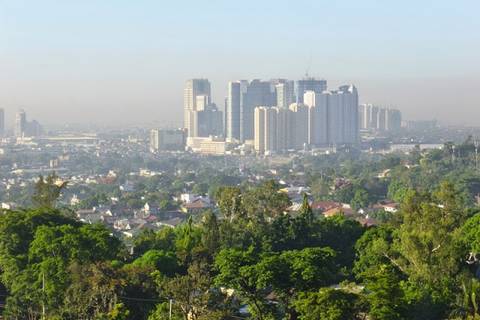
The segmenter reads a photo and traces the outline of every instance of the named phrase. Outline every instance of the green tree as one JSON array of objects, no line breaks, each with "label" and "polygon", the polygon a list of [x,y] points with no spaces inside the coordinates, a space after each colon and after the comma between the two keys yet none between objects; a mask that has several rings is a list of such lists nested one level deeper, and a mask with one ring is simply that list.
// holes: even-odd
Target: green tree
[{"label": "green tree", "polygon": [[365,278],[367,294],[367,300],[369,303],[369,316],[374,320],[390,320],[403,319],[403,312],[405,305],[404,294],[400,285],[400,279],[395,269],[388,265],[381,265],[378,269],[372,270]]},{"label": "green tree", "polygon": [[363,189],[357,189],[354,194],[354,196],[350,203],[351,207],[356,211],[357,211],[362,208],[367,208],[370,203],[370,198],[369,194],[366,190],[362,188]]},{"label": "green tree", "polygon": [[177,262],[177,258],[175,254],[171,252],[167,252],[162,250],[157,250],[153,249],[146,252],[140,257],[135,260],[132,264],[137,267],[151,268],[152,270],[156,270],[167,276],[173,276],[179,271],[179,267]]},{"label": "green tree", "polygon": [[244,212],[242,204],[242,193],[239,187],[222,187],[217,190],[215,195],[215,199],[223,216],[230,221],[243,216]]},{"label": "green tree", "polygon": [[218,314],[219,310],[222,306],[225,296],[212,290],[212,280],[209,274],[208,266],[202,263],[194,263],[189,266],[187,275],[178,275],[171,279],[160,277],[158,281],[160,292],[164,299],[172,299],[174,308],[176,313],[180,313],[185,320],[190,319],[194,320],[207,319],[213,319],[214,315]]},{"label": "green tree", "polygon": [[268,290],[270,287],[278,297],[288,315],[288,319],[296,319],[297,315],[295,309],[291,307],[291,303],[296,296],[298,292],[315,290],[315,289],[332,284],[338,279],[338,267],[335,262],[335,252],[329,248],[306,248],[302,250],[285,251],[280,254],[265,256],[255,265],[255,269],[258,274],[257,284],[257,289],[261,289]]},{"label": "green tree", "polygon": [[248,250],[236,249],[234,248],[221,250],[215,258],[215,267],[218,274],[215,279],[215,284],[220,287],[222,286],[236,290],[238,295],[249,305],[249,310],[257,319],[262,320],[268,319],[272,314],[272,308],[265,299],[267,293],[265,288],[259,288],[257,284],[260,275],[257,270],[256,264],[260,259],[252,246]]},{"label": "green tree", "polygon": [[34,193],[32,197],[32,201],[35,206],[39,207],[50,208],[54,208],[57,200],[60,196],[62,191],[66,187],[68,182],[59,180],[61,179],[55,174],[57,173],[52,173],[45,178],[40,175],[34,187]]},{"label": "green tree", "polygon": [[149,250],[162,250],[166,251],[175,252],[175,241],[176,237],[175,230],[171,228],[163,228],[156,232],[156,231],[149,229],[145,229],[138,235],[134,239],[134,255],[137,257],[142,255]]},{"label": "green tree", "polygon": [[294,305],[299,315],[298,319],[303,320],[316,320],[320,319],[325,320],[348,320],[360,319],[359,297],[355,294],[340,290],[329,288],[323,288],[315,292],[301,292],[295,301]]},{"label": "green tree", "polygon": [[[67,270],[72,276],[71,283],[67,289],[65,295],[63,317],[74,319],[94,319],[103,318],[110,319],[107,315],[112,314],[118,311],[119,295],[120,294],[123,280],[115,269],[107,263],[99,263],[83,265],[74,262]],[[117,317],[112,319],[121,319]]]},{"label": "green tree", "polygon": [[399,256],[392,250],[393,234],[394,229],[389,226],[383,225],[381,226],[368,229],[356,243],[355,245],[356,259],[354,265],[353,271],[357,279],[364,279],[369,274],[378,269],[383,265],[396,265],[396,260]]},{"label": "green tree", "polygon": [[289,197],[285,193],[279,192],[280,187],[277,183],[271,180],[261,184],[257,187],[248,190],[242,194],[242,204],[249,218],[255,222],[263,223],[267,220],[280,216],[291,204]]}]

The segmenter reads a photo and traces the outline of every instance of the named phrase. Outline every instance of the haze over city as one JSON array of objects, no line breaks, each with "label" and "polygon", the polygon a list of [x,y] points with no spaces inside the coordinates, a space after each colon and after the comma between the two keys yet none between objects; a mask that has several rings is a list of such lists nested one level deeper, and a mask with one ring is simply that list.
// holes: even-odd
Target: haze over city
[{"label": "haze over city", "polygon": [[0,320],[22,319],[39,320],[480,320],[480,66],[480,0],[340,0],[175,0],[0,0]]},{"label": "haze over city", "polygon": [[139,1],[37,1],[5,0],[0,2],[0,106],[5,108],[8,126],[12,126],[15,111],[25,108],[32,117],[45,124],[78,123],[92,123],[114,125],[157,122],[163,125],[181,126],[183,114],[183,90],[186,79],[204,77],[212,82],[212,98],[222,109],[229,80],[285,78],[299,80],[307,73],[311,76],[327,79],[330,87],[352,82],[358,88],[360,102],[388,105],[400,109],[406,119],[436,119],[445,124],[479,125],[480,69],[477,59],[480,53],[480,22],[477,16],[480,5],[478,1],[404,1],[396,3],[383,1],[240,1],[177,2]]}]

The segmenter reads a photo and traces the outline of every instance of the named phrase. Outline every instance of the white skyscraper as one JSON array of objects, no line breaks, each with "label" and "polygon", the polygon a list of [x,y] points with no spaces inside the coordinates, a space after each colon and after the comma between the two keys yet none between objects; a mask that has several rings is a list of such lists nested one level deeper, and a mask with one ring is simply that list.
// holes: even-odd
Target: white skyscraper
[{"label": "white skyscraper", "polygon": [[291,114],[291,110],[283,108],[274,108],[277,113],[277,130],[276,134],[277,148],[277,152],[286,152],[290,147],[290,143],[291,121],[290,122]]},{"label": "white skyscraper", "polygon": [[298,150],[303,149],[306,144],[308,144],[309,128],[309,109],[305,104],[292,103],[289,108],[291,110],[290,119],[290,124],[291,128],[290,133],[290,147]]},{"label": "white skyscraper", "polygon": [[360,129],[368,130],[381,131],[379,132],[388,131],[392,131],[399,130],[401,126],[402,117],[400,111],[396,109],[387,108],[375,106],[371,104],[363,104],[359,106],[359,121]]},{"label": "white skyscraper", "polygon": [[328,144],[328,106],[327,95],[317,93],[313,91],[306,91],[304,95],[304,104],[309,107],[308,140],[308,144],[316,146],[323,146]]},{"label": "white skyscraper", "polygon": [[326,96],[328,108],[328,144],[358,144],[359,138],[358,95],[357,90],[352,84],[348,86],[341,86],[339,90],[324,92],[322,95]]},{"label": "white skyscraper", "polygon": [[355,144],[359,142],[358,110],[358,93],[356,87],[352,85],[345,85],[347,86],[342,86],[338,89],[343,95],[343,143],[350,144]]},{"label": "white skyscraper", "polygon": [[254,115],[254,146],[256,151],[261,154],[271,154],[279,152],[285,152],[288,148],[288,144],[290,128],[289,123],[291,111],[287,109],[275,107],[256,107]]},{"label": "white skyscraper", "polygon": [[273,108],[268,108],[265,112],[265,149],[266,153],[273,153],[277,152],[277,144],[278,146],[277,139],[277,109]]}]

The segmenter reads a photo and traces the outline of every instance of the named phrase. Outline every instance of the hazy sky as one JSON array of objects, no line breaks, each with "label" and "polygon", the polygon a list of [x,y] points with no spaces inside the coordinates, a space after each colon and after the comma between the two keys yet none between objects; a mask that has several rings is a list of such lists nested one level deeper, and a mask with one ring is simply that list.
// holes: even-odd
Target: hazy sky
[{"label": "hazy sky", "polygon": [[344,83],[354,83],[358,87],[361,101],[388,105],[402,109],[405,118],[416,119],[435,118],[443,122],[480,125],[480,0],[377,0],[311,0],[272,1],[262,0],[216,1],[108,0],[0,0],[0,107],[7,109],[9,122],[18,108],[22,106],[30,117],[45,123],[79,122],[92,123],[160,123],[178,126],[182,118],[183,85],[186,78],[207,77],[212,82],[214,98],[218,105],[223,105],[227,80],[284,77],[294,79],[302,78],[308,67],[310,75],[328,79],[330,89]]}]

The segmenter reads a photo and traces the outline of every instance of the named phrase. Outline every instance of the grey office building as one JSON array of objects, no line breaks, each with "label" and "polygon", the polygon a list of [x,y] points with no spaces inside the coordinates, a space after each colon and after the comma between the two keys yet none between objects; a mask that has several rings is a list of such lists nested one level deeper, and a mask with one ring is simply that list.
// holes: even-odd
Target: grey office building
[{"label": "grey office building", "polygon": [[197,102],[203,100],[196,98],[200,96],[204,96],[209,103],[211,100],[211,87],[210,82],[206,79],[191,79],[186,81],[184,92],[184,128],[186,128],[189,136],[192,134],[194,125],[193,121],[194,115],[193,111],[197,111]]},{"label": "grey office building", "polygon": [[304,103],[304,93],[307,91],[314,91],[315,93],[319,93],[319,94],[327,90],[327,81],[322,79],[308,78],[304,78],[306,79],[298,80],[296,83],[296,91],[295,89],[296,101],[298,103]]},{"label": "grey office building", "polygon": [[254,140],[254,111],[256,107],[261,106],[269,107],[276,105],[274,89],[269,81],[263,81],[257,79],[253,80],[246,86],[245,91],[241,96],[240,113],[240,139],[242,142],[246,140]]},{"label": "grey office building", "polygon": [[226,102],[225,117],[225,135],[228,140],[240,140],[240,113],[242,97],[242,89],[243,85],[241,81],[228,82],[228,90]]}]

